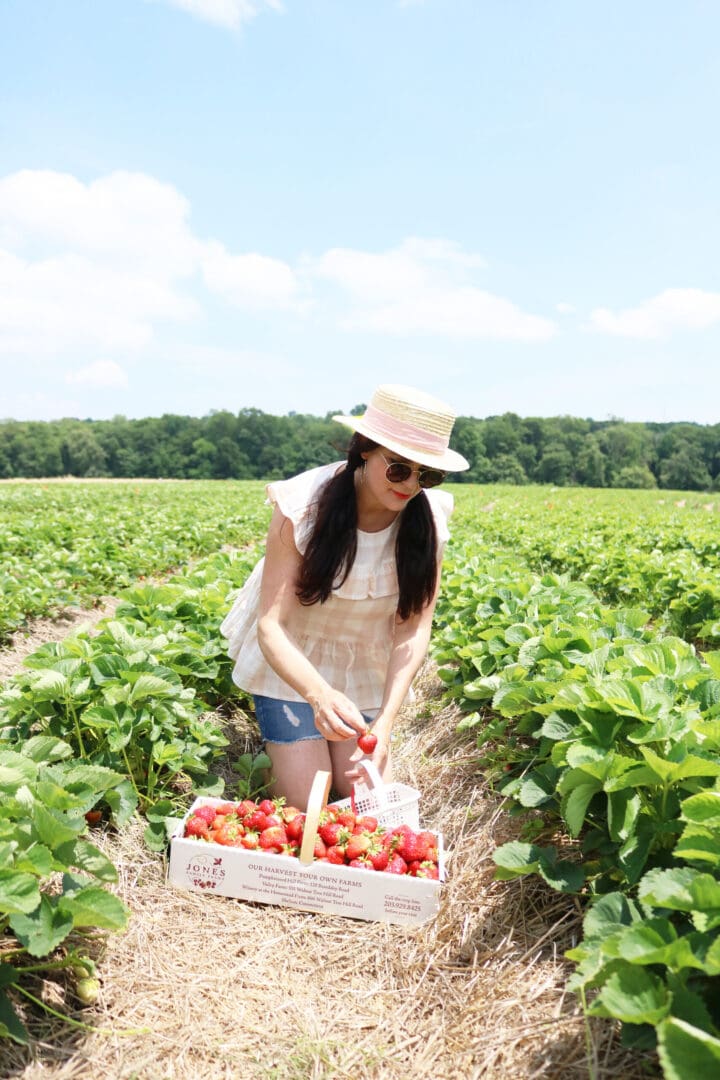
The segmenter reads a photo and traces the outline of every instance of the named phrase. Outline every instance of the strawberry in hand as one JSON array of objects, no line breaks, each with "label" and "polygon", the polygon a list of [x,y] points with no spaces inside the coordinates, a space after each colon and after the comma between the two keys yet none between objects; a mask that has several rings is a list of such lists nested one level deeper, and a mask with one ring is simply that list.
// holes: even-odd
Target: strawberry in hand
[{"label": "strawberry in hand", "polygon": [[377,747],[377,736],[371,732],[367,731],[359,736],[357,740],[358,748],[366,755],[371,755]]}]

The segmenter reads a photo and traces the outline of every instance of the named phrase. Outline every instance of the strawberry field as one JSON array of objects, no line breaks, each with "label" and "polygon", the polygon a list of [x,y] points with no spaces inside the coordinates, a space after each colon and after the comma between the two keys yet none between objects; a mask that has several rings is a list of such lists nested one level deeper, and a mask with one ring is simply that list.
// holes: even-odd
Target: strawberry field
[{"label": "strawberry field", "polygon": [[[218,625],[257,557],[268,516],[259,482],[164,484],[12,484],[0,486],[0,547],[3,551],[0,633],[32,629],[32,618],[117,595],[120,606],[98,626],[38,647],[0,688],[0,1048],[16,1075],[70,1077],[92,1061],[97,1076],[499,1076],[562,1075],[714,1077],[720,1059],[720,515],[708,498],[656,493],[460,487],[432,648],[438,675],[425,675],[418,701],[398,733],[397,769],[421,790],[427,827],[445,833],[453,853],[442,912],[430,926],[411,930],[171,892],[163,880],[168,831],[197,794],[232,799],[262,798],[262,757],[248,703],[234,692]],[[282,1000],[281,971],[294,980],[295,1005],[262,1021],[247,1003],[269,988]],[[230,990],[219,971],[226,968],[247,1020],[242,1030],[219,1027],[213,1000]],[[201,1006],[205,1032],[183,1043],[188,1011]],[[198,997],[181,997],[184,979],[199,981]],[[420,1040],[431,1014],[440,1034]]]}]

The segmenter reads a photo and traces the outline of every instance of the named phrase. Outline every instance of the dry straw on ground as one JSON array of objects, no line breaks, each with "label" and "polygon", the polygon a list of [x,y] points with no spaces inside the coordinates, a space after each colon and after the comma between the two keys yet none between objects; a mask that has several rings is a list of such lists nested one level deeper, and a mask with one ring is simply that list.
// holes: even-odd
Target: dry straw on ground
[{"label": "dry straw on ground", "polygon": [[[164,859],[145,850],[139,823],[101,841],[121,872],[117,891],[133,910],[128,932],[91,943],[100,961],[101,993],[95,1008],[79,1010],[70,985],[47,982],[37,990],[52,1005],[101,1031],[74,1030],[32,1008],[22,1008],[34,1040],[29,1050],[5,1042],[0,1049],[2,1076],[32,1080],[349,1080],[473,1080],[477,1078],[640,1078],[657,1073],[654,1064],[620,1049],[616,1028],[600,1021],[587,1030],[574,996],[564,986],[571,969],[562,953],[576,941],[581,923],[574,902],[535,881],[493,882],[492,849],[513,834],[507,818],[474,769],[471,743],[455,734],[456,712],[432,700],[438,686],[429,676],[422,699],[400,725],[396,758],[397,777],[420,788],[423,823],[442,830],[453,853],[439,915],[423,928],[403,928],[183,892],[166,886]],[[241,712],[233,719],[235,748],[242,750],[253,733]]]}]

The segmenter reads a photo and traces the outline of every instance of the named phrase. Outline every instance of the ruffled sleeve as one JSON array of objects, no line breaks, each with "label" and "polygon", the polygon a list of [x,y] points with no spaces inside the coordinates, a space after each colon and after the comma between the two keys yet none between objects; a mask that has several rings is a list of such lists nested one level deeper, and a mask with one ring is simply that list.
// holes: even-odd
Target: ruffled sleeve
[{"label": "ruffled sleeve", "polygon": [[317,504],[321,488],[336,472],[344,467],[344,462],[337,462],[332,464],[315,468],[285,480],[273,481],[266,486],[267,501],[272,505],[276,505],[293,526],[295,545],[300,553],[304,554],[314,524]]}]

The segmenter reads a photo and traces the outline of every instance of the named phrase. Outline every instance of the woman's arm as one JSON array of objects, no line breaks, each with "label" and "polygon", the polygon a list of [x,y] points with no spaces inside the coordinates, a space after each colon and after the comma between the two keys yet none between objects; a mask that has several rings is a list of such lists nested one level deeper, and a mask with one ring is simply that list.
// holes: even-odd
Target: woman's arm
[{"label": "woman's arm", "polygon": [[258,626],[258,640],[263,655],[274,672],[313,706],[317,728],[329,740],[346,739],[364,731],[366,726],[359,710],[346,696],[332,687],[320,674],[300,650],[288,631],[289,614],[299,603],[296,594],[296,584],[302,557],[295,545],[291,523],[276,506],[269,528],[261,587]]}]

